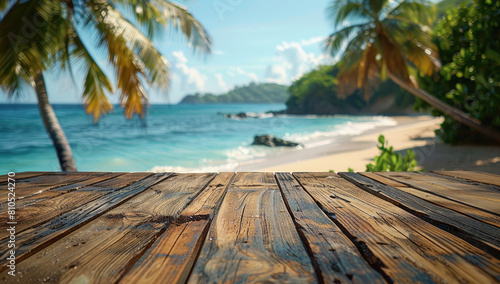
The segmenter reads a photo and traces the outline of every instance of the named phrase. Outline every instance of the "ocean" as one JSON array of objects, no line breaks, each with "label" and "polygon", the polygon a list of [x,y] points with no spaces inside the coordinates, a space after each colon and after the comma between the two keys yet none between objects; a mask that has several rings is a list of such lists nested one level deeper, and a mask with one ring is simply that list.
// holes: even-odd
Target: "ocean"
[{"label": "ocean", "polygon": [[[53,105],[55,111],[72,148],[75,160],[79,171],[162,171],[193,172],[208,171],[213,172],[234,170],[240,165],[245,164],[293,151],[325,145],[324,140],[332,141],[342,136],[357,135],[379,126],[396,125],[395,121],[389,117],[371,116],[332,116],[328,117],[308,116],[282,116],[258,115],[254,118],[239,119],[235,118],[226,118],[221,114],[239,112],[262,114],[268,111],[277,111],[286,108],[281,104],[226,104],[222,105],[152,105],[143,121],[138,117],[128,120],[123,115],[120,107],[116,106],[114,112],[103,117],[98,124],[94,124],[92,118],[85,113],[81,105]],[[1,104],[0,109],[0,158],[0,174],[5,174],[10,171],[59,171],[59,166],[52,144],[44,128],[36,105],[18,104]],[[268,134],[304,144],[296,149],[252,146],[254,135]]]}]

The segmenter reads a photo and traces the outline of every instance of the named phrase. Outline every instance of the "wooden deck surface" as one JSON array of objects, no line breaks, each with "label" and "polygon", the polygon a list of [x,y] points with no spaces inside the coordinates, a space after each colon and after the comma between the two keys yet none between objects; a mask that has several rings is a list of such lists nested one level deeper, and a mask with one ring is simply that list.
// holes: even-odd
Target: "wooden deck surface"
[{"label": "wooden deck surface", "polygon": [[[475,172],[449,172],[319,173],[214,173],[192,174],[114,173],[59,173],[27,172],[16,174],[15,179],[15,224],[15,276],[9,275],[8,259],[11,249],[6,245],[11,238],[7,197],[0,201],[0,213],[4,222],[0,223],[1,254],[0,278],[7,283],[327,283],[500,283],[500,176]],[[7,190],[8,180],[6,175],[0,177],[0,185]]]}]

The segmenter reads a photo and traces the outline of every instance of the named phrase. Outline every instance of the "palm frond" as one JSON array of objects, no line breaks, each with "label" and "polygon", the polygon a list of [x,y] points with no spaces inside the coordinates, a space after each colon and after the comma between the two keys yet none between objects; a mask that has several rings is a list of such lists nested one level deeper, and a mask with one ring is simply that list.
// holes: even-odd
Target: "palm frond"
[{"label": "palm frond", "polygon": [[356,25],[352,25],[339,30],[331,34],[324,40],[323,44],[323,48],[325,52],[333,56],[334,56],[341,51],[343,43],[350,39],[351,36],[355,33],[362,33],[371,27],[369,24],[360,24]]},{"label": "palm frond", "polygon": [[137,55],[137,61],[135,65],[141,69],[142,74],[148,82],[161,89],[168,90],[169,82],[169,78],[168,71],[169,65],[166,59],[158,52],[149,39],[140,32],[137,28],[124,18],[120,12],[115,9],[104,0],[90,0],[87,5],[89,14],[87,18],[87,25],[93,25],[97,30],[100,39],[99,46],[107,49],[110,62],[115,64],[116,58],[121,53],[127,53],[131,52]]},{"label": "palm frond", "polygon": [[393,17],[384,19],[384,26],[386,27],[387,33],[393,40],[397,42],[406,58],[414,64],[416,68],[427,75],[431,75],[440,69],[441,65],[438,52],[437,47],[432,41],[430,36],[422,28],[422,26],[415,23],[412,23],[398,17]]},{"label": "palm frond", "polygon": [[137,22],[145,29],[149,38],[152,38],[157,35],[159,30],[161,30],[166,26],[171,26],[176,30],[181,32],[187,39],[189,43],[195,50],[203,52],[210,52],[211,46],[211,39],[204,27],[193,16],[187,9],[187,8],[173,2],[162,0],[134,0],[130,1],[124,0],[112,0],[113,3],[117,3],[126,6]]},{"label": "palm frond", "polygon": [[169,1],[159,0],[152,0],[152,3],[162,8],[165,18],[170,20],[174,29],[181,31],[188,40],[190,45],[196,50],[209,53],[211,49],[211,39],[204,27],[194,17],[186,8]]},{"label": "palm frond", "polygon": [[89,66],[84,85],[84,90],[82,96],[84,104],[85,110],[87,113],[93,115],[94,119],[94,123],[97,123],[101,115],[104,114],[109,113],[113,108],[106,95],[104,91],[106,89],[110,91],[113,89],[111,83],[106,76],[95,62],[92,62]]},{"label": "palm frond", "polygon": [[16,2],[17,1],[9,0],[0,0],[0,15],[4,12],[11,7],[12,4]]},{"label": "palm frond", "polygon": [[365,101],[368,101],[371,95],[371,89],[369,85],[369,81],[374,79],[369,76],[375,73],[373,72],[378,72],[379,68],[376,57],[377,55],[377,48],[372,44],[368,44],[364,51],[362,59],[358,67],[357,86],[359,88],[364,88]]},{"label": "palm frond", "polygon": [[387,69],[387,71],[400,77],[406,81],[410,84],[414,84],[410,80],[408,72],[408,68],[401,50],[398,46],[387,33],[384,29],[379,33],[378,39],[380,43],[382,54],[382,63]]},{"label": "palm frond", "polygon": [[381,11],[387,6],[388,2],[387,0],[370,0],[369,3],[370,10],[376,15],[380,15]]},{"label": "palm frond", "polygon": [[21,76],[14,76],[17,74],[13,74],[13,76],[3,79],[5,80],[0,81],[0,86],[1,88],[6,94],[9,99],[13,97],[20,97],[24,94],[26,94],[31,90],[33,90],[33,87],[31,83],[31,78],[28,82],[25,76],[19,75]]},{"label": "palm frond", "polygon": [[145,29],[148,37],[151,38],[157,36],[159,31],[164,27],[161,26],[166,24],[166,21],[164,17],[160,8],[152,3],[150,0],[110,0],[114,3],[122,5],[127,9],[127,12],[133,15],[133,17],[140,26]]},{"label": "palm frond", "polygon": [[387,17],[400,17],[401,19],[405,19],[409,22],[414,22],[425,25],[431,25],[436,18],[436,9],[434,5],[430,5],[430,2],[425,0],[403,0],[389,11],[387,13]]},{"label": "palm frond", "polygon": [[[378,85],[378,81],[374,80],[377,78],[377,65],[372,61],[376,59],[376,55],[379,52],[374,45],[371,45],[369,38],[365,33],[359,33],[348,43],[344,53],[340,62],[338,63],[340,70],[337,76],[339,88],[338,93],[339,97],[345,98],[361,87],[365,89],[365,95],[368,97],[371,92],[370,90],[374,88]],[[362,66],[368,67],[367,72],[369,73],[360,73],[364,70]],[[369,57],[366,51],[368,47],[371,48]],[[365,58],[369,58],[370,62],[369,63],[363,62]],[[365,79],[360,79],[360,75],[365,77]]]},{"label": "palm frond", "polygon": [[378,87],[380,80],[388,77],[399,82],[404,81],[416,87],[416,81],[411,78],[409,69],[413,66],[422,72],[430,74],[440,68],[440,64],[436,49],[429,36],[425,24],[431,23],[433,13],[429,8],[427,0],[401,0],[397,3],[385,0],[334,0],[328,10],[336,28],[345,21],[354,19],[356,24],[364,24],[368,26],[355,30],[340,30],[337,39],[334,32],[325,43],[326,51],[339,51],[342,42],[347,38],[352,38],[344,51],[338,64],[339,70],[337,77],[339,88],[338,96],[347,96],[360,87],[365,88],[365,97],[367,101],[372,89]]},{"label": "palm frond", "polygon": [[341,56],[341,61],[339,62],[340,66],[339,65],[340,69],[350,69],[354,66],[358,66],[362,58],[365,47],[370,43],[369,40],[370,38],[364,33],[358,33],[352,40],[348,42],[343,54]]},{"label": "palm frond", "polygon": [[109,113],[113,108],[107,97],[105,92],[113,93],[113,88],[111,83],[105,74],[90,54],[87,49],[78,36],[74,36],[71,41],[72,45],[74,48],[71,53],[72,61],[78,61],[82,63],[84,70],[86,74],[84,84],[84,89],[82,95],[85,111],[94,117],[94,123],[97,123],[101,115]]},{"label": "palm frond", "polygon": [[333,1],[331,5],[327,9],[329,17],[333,19],[334,28],[336,28],[343,24],[347,20],[357,22],[363,22],[371,19],[372,17],[371,13],[364,6],[362,1],[336,0],[338,1]]},{"label": "palm frond", "polygon": [[145,108],[148,104],[147,96],[142,85],[142,79],[156,87],[164,90],[168,89],[169,83],[168,63],[164,57],[155,49],[150,40],[141,33],[116,10],[104,0],[90,0],[88,3],[88,23],[93,24],[98,33],[100,39],[99,46],[107,48],[109,61],[115,68],[115,72],[117,76],[117,86],[121,93],[120,100],[125,109],[125,114],[129,119],[135,112],[143,116]]},{"label": "palm frond", "polygon": [[[0,22],[0,60],[0,85],[12,94],[21,86],[26,85],[19,82],[23,80],[28,84],[31,84],[37,70],[44,70],[51,66],[59,51],[62,45],[62,39],[60,29],[65,20],[61,15],[62,7],[61,2],[57,1],[49,1],[34,0],[13,5]],[[27,21],[19,25],[19,19],[32,19]]]}]

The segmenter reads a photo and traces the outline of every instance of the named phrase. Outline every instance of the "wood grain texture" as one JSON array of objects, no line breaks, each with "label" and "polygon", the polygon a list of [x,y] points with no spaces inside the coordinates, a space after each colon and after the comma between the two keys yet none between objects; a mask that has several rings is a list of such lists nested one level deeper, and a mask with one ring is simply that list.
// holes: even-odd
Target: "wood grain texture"
[{"label": "wood grain texture", "polygon": [[[390,202],[420,218],[448,232],[465,240],[469,243],[497,258],[495,263],[498,262],[499,253],[498,247],[499,237],[498,228],[460,214],[446,208],[435,205],[398,189],[379,183],[361,175],[354,173],[341,173],[339,174],[351,182],[374,195],[378,196]],[[474,259],[473,255],[463,251],[462,255],[471,255],[469,259]],[[442,231],[430,230],[433,233]],[[458,246],[456,239],[454,245]],[[423,230],[419,232],[425,233]],[[484,263],[489,262],[485,260]]]},{"label": "wood grain texture", "polygon": [[[42,175],[51,173],[49,172],[23,172],[19,173],[15,173],[14,177],[10,177],[17,181],[28,178]],[[0,176],[0,184],[4,184],[8,183],[8,180],[9,176],[6,174]]]},{"label": "wood grain texture", "polygon": [[476,182],[487,184],[495,185],[500,187],[500,175],[497,175],[489,173],[470,171],[434,171],[434,174],[435,173],[456,178],[465,179]]},{"label": "wood grain texture", "polygon": [[295,283],[313,283],[317,282],[312,264],[296,230],[293,222],[286,208],[275,180],[272,173],[238,173],[226,194],[219,210],[212,223],[199,257],[187,283],[259,283],[272,282]]},{"label": "wood grain texture", "polygon": [[[108,186],[111,182],[114,187],[123,187],[129,185],[129,179],[127,175],[122,179],[118,178],[114,180],[109,181],[107,176],[100,176],[94,178],[90,178],[86,181],[95,182],[101,179],[101,182],[90,187],[71,190],[83,184],[81,183],[66,187],[66,190],[57,190],[58,196],[47,198],[48,193],[54,193],[49,190],[43,193],[23,199],[16,203],[16,217],[15,221],[19,224],[16,225],[16,232],[19,233],[29,228],[39,225],[89,202],[90,202],[111,192]],[[6,223],[0,223],[0,241],[7,239],[10,233],[6,230],[10,225]],[[136,174],[129,174],[135,179],[139,177],[146,177],[148,174],[142,174],[139,176]],[[7,210],[0,214],[2,218],[7,218]],[[66,191],[71,191],[70,193],[63,195]],[[44,198],[38,198],[39,196]]]},{"label": "wood grain texture", "polygon": [[[373,173],[299,173],[293,174],[249,173],[193,174],[113,173],[92,172],[52,173],[16,173],[20,199],[15,200],[19,219],[16,228],[16,278],[7,275],[6,259],[10,249],[6,245],[0,248],[0,281],[16,283],[244,283],[372,283],[379,282],[408,283],[500,283],[500,237],[499,214],[495,212],[500,188],[495,183],[496,177],[489,174],[468,172],[460,178],[454,178],[455,173],[394,173],[390,175]],[[5,224],[0,223],[0,241],[6,243]],[[0,218],[6,209],[0,202]]]},{"label": "wood grain texture", "polygon": [[[366,258],[372,265],[377,266],[395,283],[451,283],[455,282],[470,283],[485,281],[484,283],[495,281],[494,276],[485,274],[483,270],[459,255],[448,242],[458,242],[467,249],[460,252],[480,253],[483,263],[493,274],[499,270],[495,266],[498,261],[485,253],[461,240],[434,227],[415,216],[381,199],[374,196],[359,188],[334,173],[295,173],[296,178],[313,197],[334,220],[339,223],[358,245]],[[422,235],[420,230],[429,230],[430,235]],[[434,234],[443,238],[444,242],[438,242]]]},{"label": "wood grain texture", "polygon": [[[52,282],[71,283],[115,283],[120,277],[149,247],[171,221],[175,219],[183,209],[210,181],[215,174],[175,174],[168,179],[161,181],[138,194],[124,203],[83,226],[75,232],[64,237],[32,257],[32,261],[20,263],[17,268],[19,277],[26,275],[25,281],[31,282],[36,279],[47,279]],[[54,258],[57,262],[51,263]]]},{"label": "wood grain texture", "polygon": [[[101,186],[110,192],[109,193],[91,202],[82,205],[76,208],[35,227],[30,228],[16,234],[16,250],[17,262],[21,261],[58,240],[62,237],[74,231],[86,223],[96,218],[106,212],[114,208],[158,182],[168,177],[168,174],[136,173],[132,173],[119,177],[120,182],[126,179],[125,183],[118,183],[112,180],[103,183]],[[7,267],[4,265],[9,250],[6,246],[0,249],[1,261],[0,271],[4,271]],[[123,184],[129,185],[124,187]]]},{"label": "wood grain texture", "polygon": [[[29,196],[18,200],[16,200],[16,209],[20,210],[21,213],[24,213],[24,207],[31,206],[37,206],[36,204],[40,202],[45,201],[54,197],[76,190],[81,188],[87,186],[111,179],[118,176],[123,175],[123,173],[107,173],[100,175],[95,176],[93,175],[89,175],[88,179],[74,183],[69,185],[58,187],[44,191],[38,194]],[[8,203],[0,203],[0,218],[6,217],[8,207]]]},{"label": "wood grain texture", "polygon": [[220,173],[181,213],[179,218],[174,222],[167,229],[152,246],[119,282],[126,283],[185,283],[187,279],[205,238],[212,218],[216,210],[220,204],[228,186],[235,173]]},{"label": "wood grain texture", "polygon": [[406,185],[385,177],[374,173],[359,173],[362,175],[384,184],[390,186],[394,187],[402,191],[404,191],[415,196],[432,203],[482,221],[494,226],[500,227],[500,216],[478,209],[477,208],[448,199],[423,191],[410,187]]},{"label": "wood grain texture", "polygon": [[316,203],[294,178],[290,173],[277,173],[276,177],[279,183],[289,211],[293,216],[297,227],[304,237],[307,245],[311,251],[320,272],[322,278],[325,283],[385,283],[382,276],[373,269],[362,256],[356,247],[346,235],[330,219],[318,206]]},{"label": "wood grain texture", "polygon": [[476,185],[454,182],[446,178],[441,178],[420,173],[408,172],[378,172],[377,174],[387,177],[401,183],[405,184],[423,191],[435,194],[445,198],[469,205],[488,212],[499,215],[500,213],[500,191],[491,191]]},{"label": "wood grain texture", "polygon": [[88,179],[89,177],[93,177],[98,176],[105,173],[94,173],[90,174],[84,173],[74,173],[70,174],[62,173],[51,173],[42,175],[30,177],[19,181],[16,181],[15,186],[16,199],[18,200],[30,196],[38,194],[50,189],[60,187]]}]

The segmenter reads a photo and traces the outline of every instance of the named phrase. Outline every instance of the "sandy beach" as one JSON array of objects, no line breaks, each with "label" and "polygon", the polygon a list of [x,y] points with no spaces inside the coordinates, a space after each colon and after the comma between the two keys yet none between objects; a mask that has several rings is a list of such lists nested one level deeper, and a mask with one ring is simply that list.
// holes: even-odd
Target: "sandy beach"
[{"label": "sandy beach", "polygon": [[376,141],[379,134],[385,135],[386,139],[395,150],[401,153],[406,153],[407,149],[411,149],[416,152],[419,167],[427,171],[438,170],[474,170],[500,174],[500,147],[490,146],[454,146],[441,143],[435,136],[434,130],[438,128],[442,119],[429,116],[402,116],[392,118],[397,121],[397,125],[371,130],[358,136],[341,137],[322,146],[293,152],[284,156],[272,157],[252,164],[239,166],[236,171],[298,172],[305,171],[316,171],[321,172],[328,171],[343,172],[351,168],[355,171],[365,171],[365,165],[373,160],[375,156],[379,154]]}]

